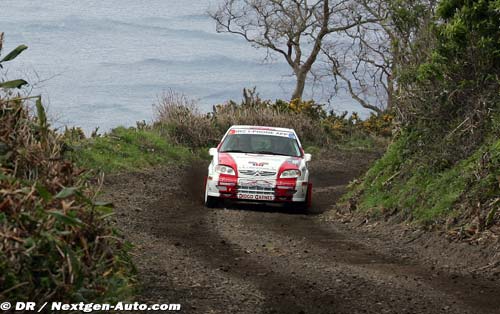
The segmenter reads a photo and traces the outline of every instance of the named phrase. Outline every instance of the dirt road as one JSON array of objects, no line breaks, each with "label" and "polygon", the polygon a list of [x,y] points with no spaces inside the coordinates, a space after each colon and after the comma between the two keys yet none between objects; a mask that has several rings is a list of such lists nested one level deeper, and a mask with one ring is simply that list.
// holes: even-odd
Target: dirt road
[{"label": "dirt road", "polygon": [[391,241],[387,236],[378,236],[338,222],[329,221],[331,207],[343,192],[346,184],[363,170],[375,156],[344,153],[326,156],[312,164],[315,188],[314,214],[296,213],[277,208],[254,206],[238,206],[227,209],[206,209],[201,205],[203,177],[207,166],[198,163],[182,169],[167,168],[138,173],[116,175],[107,179],[107,197],[113,200],[117,208],[117,221],[127,238],[135,244],[134,255],[143,289],[138,299],[142,302],[161,303],[182,303],[183,313],[452,313],[488,314],[500,313],[500,288],[498,273],[480,278],[477,274],[423,261],[422,254],[404,242]]}]

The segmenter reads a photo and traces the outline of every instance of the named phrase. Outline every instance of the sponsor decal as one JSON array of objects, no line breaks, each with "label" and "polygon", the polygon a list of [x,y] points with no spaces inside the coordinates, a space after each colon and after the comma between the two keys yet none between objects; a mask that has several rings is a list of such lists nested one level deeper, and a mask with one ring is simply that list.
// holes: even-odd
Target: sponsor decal
[{"label": "sponsor decal", "polygon": [[257,134],[266,135],[277,136],[295,138],[294,134],[291,132],[274,130],[274,129],[259,128],[256,128],[252,129],[231,129],[228,134]]},{"label": "sponsor decal", "polygon": [[272,201],[275,199],[274,195],[267,195],[251,194],[247,194],[241,193],[236,195],[238,199],[253,200],[263,200]]},{"label": "sponsor decal", "polygon": [[259,162],[249,161],[248,163],[255,167],[262,167],[270,164],[267,162]]}]

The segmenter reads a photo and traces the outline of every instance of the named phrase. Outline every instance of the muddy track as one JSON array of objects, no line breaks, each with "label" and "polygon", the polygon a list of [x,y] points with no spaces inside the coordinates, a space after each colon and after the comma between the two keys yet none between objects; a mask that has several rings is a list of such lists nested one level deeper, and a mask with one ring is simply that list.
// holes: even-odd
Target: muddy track
[{"label": "muddy track", "polygon": [[313,163],[315,197],[313,213],[300,213],[273,207],[232,205],[227,209],[206,209],[201,205],[202,185],[206,165],[200,162],[181,169],[167,168],[141,173],[125,174],[109,177],[107,184],[107,196],[116,203],[118,211],[117,220],[128,239],[136,245],[134,259],[138,267],[142,288],[140,301],[159,303],[182,303],[184,313],[472,313],[500,313],[500,286],[496,278],[474,278],[466,273],[440,271],[414,259],[411,250],[402,244],[387,243],[388,248],[339,223],[326,222],[322,219],[344,190],[346,184],[360,173],[375,156],[351,154],[334,154]]}]

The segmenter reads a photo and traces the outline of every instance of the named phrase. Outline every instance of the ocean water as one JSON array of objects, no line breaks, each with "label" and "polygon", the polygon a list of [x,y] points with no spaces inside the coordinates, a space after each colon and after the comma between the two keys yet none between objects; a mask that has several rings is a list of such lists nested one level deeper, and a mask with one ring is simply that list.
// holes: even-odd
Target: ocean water
[{"label": "ocean water", "polygon": [[[242,39],[234,35],[215,33],[215,23],[207,16],[207,11],[215,8],[218,0],[81,0],[77,1],[57,0],[0,0],[0,31],[5,32],[4,54],[20,44],[26,44],[30,48],[14,61],[7,64],[3,75],[11,79],[20,77],[27,78],[32,84],[30,94],[42,94],[54,126],[77,125],[89,131],[97,127],[104,131],[119,125],[135,125],[135,121],[152,121],[154,113],[153,105],[164,92],[171,89],[185,94],[196,101],[202,111],[209,111],[214,104],[222,103],[230,99],[241,100],[243,88],[256,86],[260,95],[267,99],[288,99],[294,87],[294,81],[289,68],[279,56],[264,62],[266,51],[252,47]],[[347,95],[340,95],[331,102],[332,109],[362,111]],[[328,100],[328,86],[309,85],[305,95],[320,101]]]}]

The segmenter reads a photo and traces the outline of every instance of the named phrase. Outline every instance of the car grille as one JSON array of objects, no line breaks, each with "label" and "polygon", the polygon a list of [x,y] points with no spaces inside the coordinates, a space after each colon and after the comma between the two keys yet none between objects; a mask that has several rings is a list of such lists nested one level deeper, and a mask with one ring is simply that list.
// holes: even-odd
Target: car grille
[{"label": "car grille", "polygon": [[242,175],[249,176],[257,176],[264,177],[275,176],[277,172],[273,171],[269,171],[251,170],[241,170],[238,172]]},{"label": "car grille", "polygon": [[274,195],[274,188],[269,187],[253,186],[246,186],[242,185],[244,186],[238,186],[238,193],[258,194],[265,195]]}]

